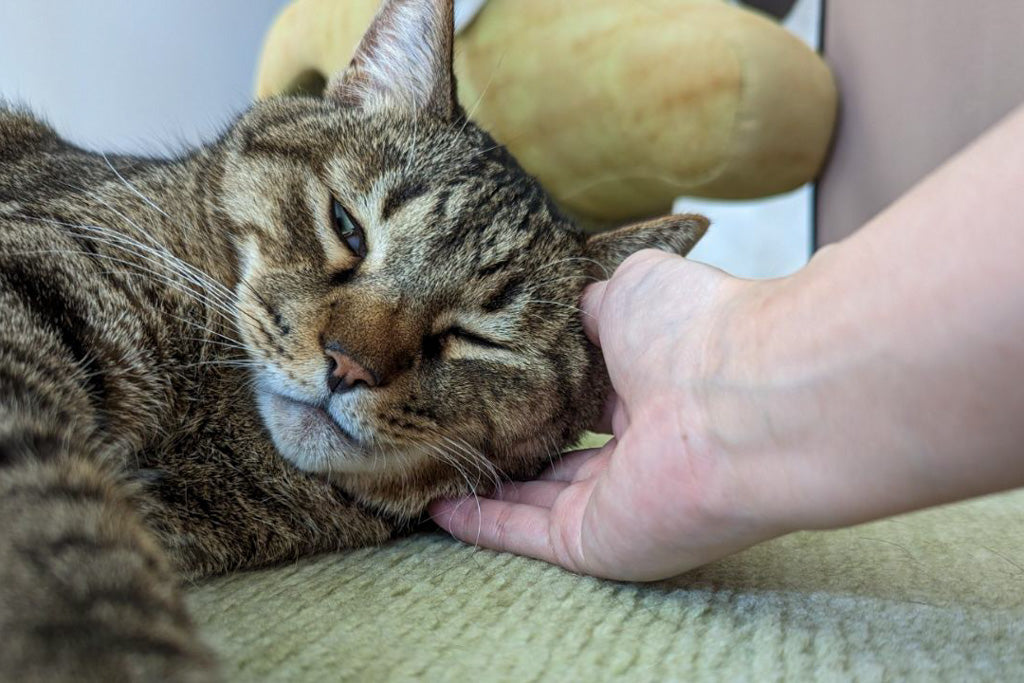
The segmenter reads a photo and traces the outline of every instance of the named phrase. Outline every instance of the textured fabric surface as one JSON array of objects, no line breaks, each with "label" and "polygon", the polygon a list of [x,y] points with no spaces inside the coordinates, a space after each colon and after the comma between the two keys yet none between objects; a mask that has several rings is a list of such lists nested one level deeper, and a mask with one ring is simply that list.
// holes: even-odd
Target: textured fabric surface
[{"label": "textured fabric surface", "polygon": [[226,576],[191,587],[190,601],[206,635],[222,653],[229,680],[506,680],[510,681],[629,680],[1024,680],[1024,495],[1021,491],[839,531],[796,534],[761,546],[668,582],[648,585],[624,584],[576,576],[539,562],[464,546],[440,534],[423,534],[379,548],[307,559],[286,567]]}]

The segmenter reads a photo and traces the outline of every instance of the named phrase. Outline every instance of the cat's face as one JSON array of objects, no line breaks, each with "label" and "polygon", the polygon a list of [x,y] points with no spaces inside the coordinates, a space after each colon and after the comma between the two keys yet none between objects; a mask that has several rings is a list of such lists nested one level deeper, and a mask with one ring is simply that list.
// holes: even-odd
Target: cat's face
[{"label": "cat's face", "polygon": [[239,332],[257,365],[255,386],[264,421],[280,453],[301,469],[331,476],[393,512],[412,514],[430,498],[493,486],[495,474],[520,477],[536,471],[597,417],[606,389],[598,351],[586,341],[576,303],[585,284],[643,245],[686,251],[704,229],[693,216],[588,240],[548,202],[540,187],[486,134],[467,121],[452,97],[450,1],[392,0],[383,7],[349,70],[337,79],[324,98],[283,98],[254,106],[228,137],[223,210],[238,227],[239,281],[236,287]]}]

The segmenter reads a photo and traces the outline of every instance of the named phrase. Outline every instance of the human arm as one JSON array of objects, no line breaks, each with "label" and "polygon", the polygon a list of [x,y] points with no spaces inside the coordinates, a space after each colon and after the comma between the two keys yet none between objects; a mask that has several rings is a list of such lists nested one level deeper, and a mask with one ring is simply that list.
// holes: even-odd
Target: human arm
[{"label": "human arm", "polygon": [[602,347],[615,391],[608,410],[614,439],[603,449],[570,455],[537,481],[511,486],[479,507],[450,500],[433,505],[434,520],[463,540],[534,556],[588,574],[636,580],[664,578],[792,530],[838,527],[1024,484],[1024,190],[1024,109],[1018,110],[846,241],[820,251],[801,272],[775,281],[744,281],[663,253],[643,252],[626,261],[608,281],[589,287],[582,303],[589,336]]}]

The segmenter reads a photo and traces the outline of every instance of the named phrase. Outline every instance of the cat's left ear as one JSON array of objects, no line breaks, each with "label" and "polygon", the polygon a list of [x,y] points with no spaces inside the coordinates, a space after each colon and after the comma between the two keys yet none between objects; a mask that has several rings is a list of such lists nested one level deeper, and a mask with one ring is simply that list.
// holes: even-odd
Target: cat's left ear
[{"label": "cat's left ear", "polygon": [[594,235],[587,240],[585,248],[585,256],[595,262],[593,275],[606,280],[616,268],[630,255],[643,249],[653,248],[685,256],[706,232],[709,225],[708,219],[703,216],[695,214],[682,214],[663,217]]},{"label": "cat's left ear", "polygon": [[431,113],[449,120],[456,111],[455,81],[452,68],[454,29],[453,0],[384,0],[358,47],[349,66],[330,81],[323,95],[347,106],[355,106],[370,110],[397,109],[413,113]]}]

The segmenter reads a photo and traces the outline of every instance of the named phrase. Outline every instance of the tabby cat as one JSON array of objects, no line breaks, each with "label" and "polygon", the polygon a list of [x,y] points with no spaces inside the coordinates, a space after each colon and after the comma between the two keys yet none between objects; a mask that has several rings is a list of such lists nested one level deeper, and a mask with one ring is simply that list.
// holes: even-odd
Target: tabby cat
[{"label": "tabby cat", "polygon": [[414,526],[432,498],[487,491],[502,478],[532,476],[597,417],[608,383],[599,353],[585,338],[576,304],[586,282],[607,275],[625,256],[645,246],[685,253],[707,227],[702,217],[680,215],[586,239],[498,143],[469,121],[454,96],[451,0],[385,0],[348,68],[330,82],[322,97],[283,97],[253,105],[218,141],[180,158],[165,160],[98,155],[75,148],[25,111],[0,108],[0,678],[7,680],[206,680],[217,675],[212,655],[196,637],[179,590],[179,580],[384,541]]}]

